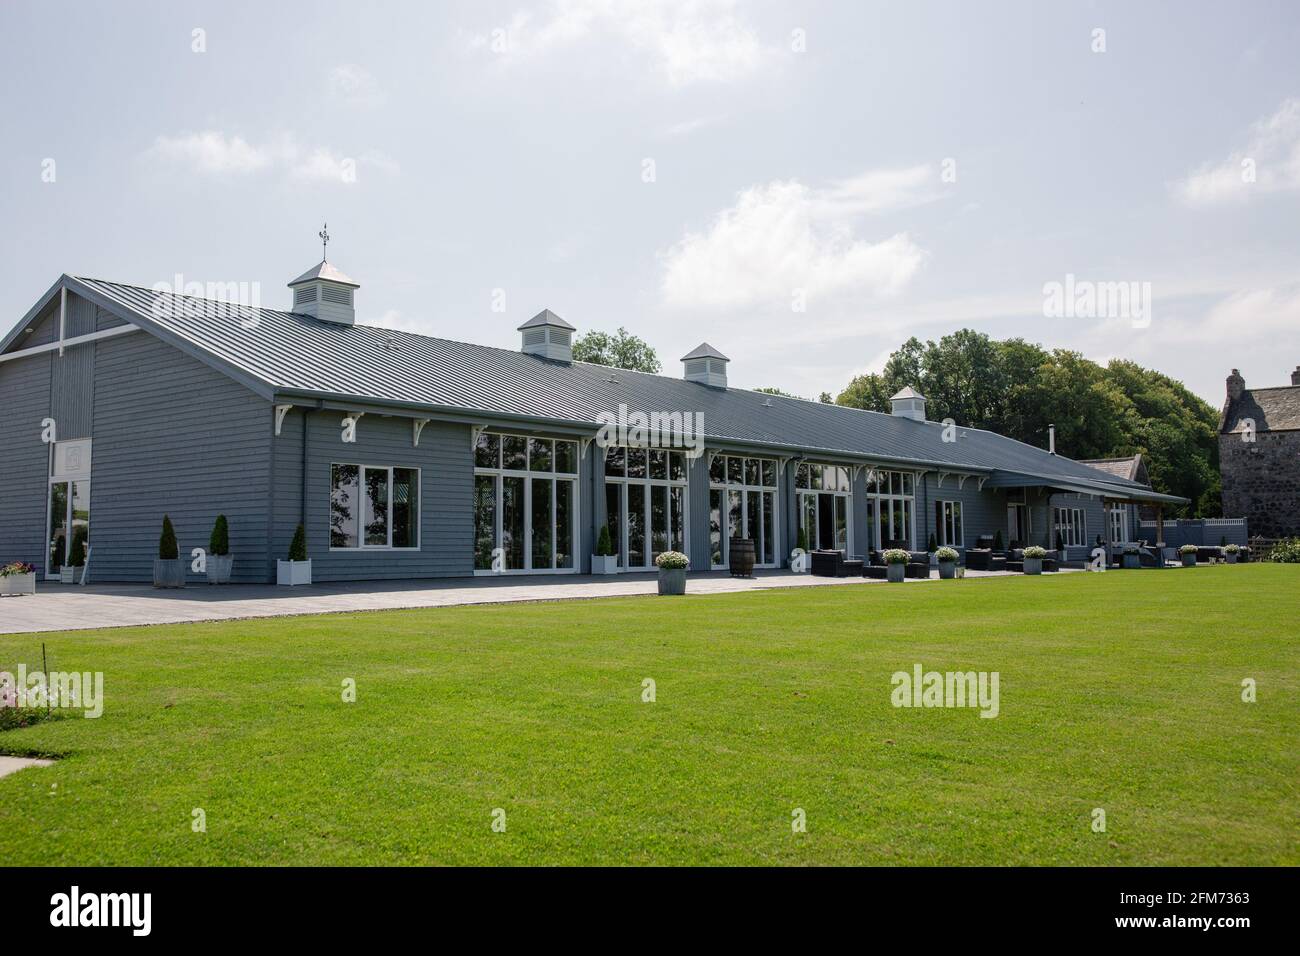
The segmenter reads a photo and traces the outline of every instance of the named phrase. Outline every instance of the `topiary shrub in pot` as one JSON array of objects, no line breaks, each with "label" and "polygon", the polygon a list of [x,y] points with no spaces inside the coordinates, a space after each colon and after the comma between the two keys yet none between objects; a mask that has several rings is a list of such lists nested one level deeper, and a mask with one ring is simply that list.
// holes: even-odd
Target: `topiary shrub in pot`
[{"label": "topiary shrub in pot", "polygon": [[230,555],[228,524],[225,514],[220,514],[216,517],[210,537],[208,554],[206,558],[206,575],[209,584],[218,585],[228,583],[232,574],[233,559]]},{"label": "topiary shrub in pot", "polygon": [[904,581],[906,572],[906,566],[910,559],[910,552],[897,548],[890,548],[883,552],[882,557],[887,567],[887,581],[894,583],[900,583]]},{"label": "topiary shrub in pot", "polygon": [[1236,564],[1239,558],[1240,548],[1237,544],[1228,544],[1223,547],[1223,552],[1225,559],[1228,564]]},{"label": "topiary shrub in pot", "polygon": [[655,563],[658,569],[658,594],[663,595],[684,595],[686,587],[686,571],[689,565],[689,559],[687,555],[676,551],[665,551],[655,558]]},{"label": "topiary shrub in pot", "polygon": [[1179,552],[1183,566],[1190,567],[1194,567],[1197,563],[1197,546],[1193,544],[1186,544],[1179,547]]},{"label": "topiary shrub in pot", "polygon": [[87,529],[85,525],[79,525],[74,528],[66,566],[61,568],[61,582],[71,584],[79,582],[83,574],[87,555]]},{"label": "topiary shrub in pot", "polygon": [[598,537],[595,552],[592,558],[592,573],[604,575],[617,573],[617,556],[614,550],[608,525],[602,525]]},{"label": "topiary shrub in pot", "polygon": [[1001,530],[1000,529],[995,532],[992,548],[992,552],[997,553],[1004,551],[1004,542]]},{"label": "topiary shrub in pot", "polygon": [[283,586],[311,585],[312,581],[311,561],[308,556],[304,524],[297,525],[288,553],[289,560],[277,560],[277,584]]},{"label": "topiary shrub in pot", "polygon": [[938,548],[935,553],[938,565],[940,579],[954,579],[956,566],[959,556],[958,552],[952,547],[944,546]]},{"label": "topiary shrub in pot", "polygon": [[1045,548],[1036,545],[1032,545],[1023,549],[1023,573],[1031,575],[1038,575],[1042,573],[1042,564],[1047,552]]},{"label": "topiary shrub in pot", "polygon": [[169,516],[164,515],[158,550],[158,556],[154,562],[154,588],[181,588],[185,586],[186,568],[186,561],[180,557],[176,536]]}]

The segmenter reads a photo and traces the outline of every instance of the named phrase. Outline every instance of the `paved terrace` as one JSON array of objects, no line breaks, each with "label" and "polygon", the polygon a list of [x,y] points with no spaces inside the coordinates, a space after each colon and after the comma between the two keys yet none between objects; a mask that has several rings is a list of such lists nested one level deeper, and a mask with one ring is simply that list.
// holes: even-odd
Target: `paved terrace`
[{"label": "paved terrace", "polygon": [[[182,589],[156,589],[148,585],[65,585],[41,582],[35,596],[0,598],[0,634],[69,630],[342,612],[656,594],[656,577],[653,573],[600,576],[464,578],[359,582],[288,588],[271,585],[192,585]],[[884,585],[888,582],[859,578],[828,578],[773,570],[756,572],[752,579],[730,577],[726,572],[695,573],[688,576],[688,594],[711,594],[793,587],[856,586]],[[966,571],[967,578],[1010,576],[1008,572]],[[925,579],[909,579],[907,583],[920,583]]]}]

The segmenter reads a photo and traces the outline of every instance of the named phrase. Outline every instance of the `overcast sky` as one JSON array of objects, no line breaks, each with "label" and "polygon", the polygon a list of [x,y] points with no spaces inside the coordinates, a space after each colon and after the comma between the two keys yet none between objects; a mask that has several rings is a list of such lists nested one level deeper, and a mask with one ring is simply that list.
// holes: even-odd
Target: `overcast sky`
[{"label": "overcast sky", "polygon": [[[1098,361],[1125,356],[1178,378],[1217,406],[1231,366],[1253,386],[1286,384],[1300,357],[1300,13],[1297,3],[762,3],[593,0],[479,3],[4,3],[0,5],[0,223],[0,325],[9,329],[62,272],[133,282],[246,282],[266,307],[288,307],[287,282],[320,260],[317,231],[329,220],[329,260],[357,280],[360,320],[515,349],[518,323],[549,307],[581,330],[628,328],[656,347],[668,374],[680,374],[679,357],[704,339],[731,357],[731,384],[816,395],[880,365],[908,334],[934,338],[963,326],[1077,350]],[[1075,281],[1151,283],[1150,316],[1044,316],[1045,284]]]}]

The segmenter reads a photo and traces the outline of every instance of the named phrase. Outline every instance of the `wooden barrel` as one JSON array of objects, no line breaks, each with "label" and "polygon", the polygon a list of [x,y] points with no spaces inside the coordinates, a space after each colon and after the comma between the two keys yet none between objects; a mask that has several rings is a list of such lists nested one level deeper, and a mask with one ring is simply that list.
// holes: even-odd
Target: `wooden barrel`
[{"label": "wooden barrel", "polygon": [[752,576],[755,560],[755,549],[754,540],[747,538],[738,538],[732,537],[730,541],[729,554],[730,558],[729,563],[730,572],[732,576]]}]

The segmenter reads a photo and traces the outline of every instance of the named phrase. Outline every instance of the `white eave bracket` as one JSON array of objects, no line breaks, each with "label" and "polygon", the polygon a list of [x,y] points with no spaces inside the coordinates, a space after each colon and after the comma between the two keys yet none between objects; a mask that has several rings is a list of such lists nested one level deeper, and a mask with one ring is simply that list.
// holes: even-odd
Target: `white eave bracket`
[{"label": "white eave bracket", "polygon": [[274,422],[274,435],[278,437],[281,433],[283,421],[289,411],[293,408],[293,404],[277,404],[274,409],[275,413]]},{"label": "white eave bracket", "polygon": [[977,478],[977,490],[982,491],[985,483],[988,479],[988,476],[982,476]]},{"label": "white eave bracket", "polygon": [[412,419],[412,435],[413,447],[418,447],[421,434],[424,427],[429,423],[430,419]]},{"label": "white eave bracket", "polygon": [[479,437],[485,429],[485,426],[481,425],[470,425],[470,447],[473,451],[477,446]]}]

